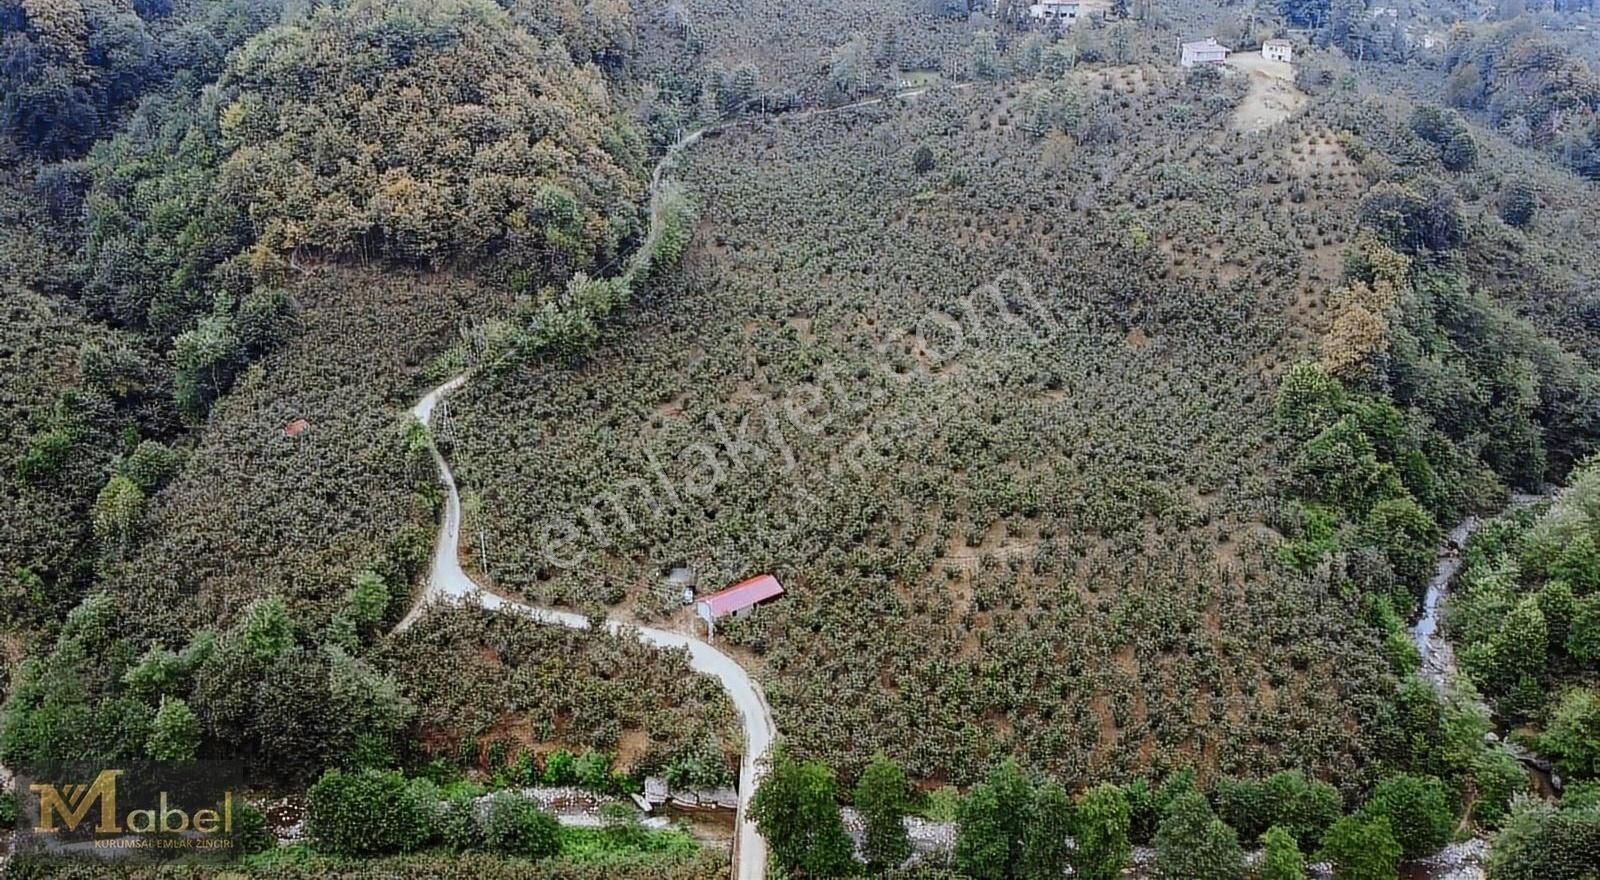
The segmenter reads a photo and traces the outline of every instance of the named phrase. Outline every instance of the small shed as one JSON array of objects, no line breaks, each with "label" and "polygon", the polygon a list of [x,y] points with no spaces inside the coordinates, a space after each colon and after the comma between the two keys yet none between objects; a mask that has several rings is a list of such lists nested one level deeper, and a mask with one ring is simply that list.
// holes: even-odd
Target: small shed
[{"label": "small shed", "polygon": [[715,620],[729,616],[745,616],[757,605],[783,594],[785,590],[775,577],[764,573],[718,592],[699,598],[695,603],[696,615],[706,622],[708,638],[715,636]]},{"label": "small shed", "polygon": [[1288,39],[1269,39],[1262,44],[1262,56],[1267,60],[1289,63],[1293,61],[1293,45]]},{"label": "small shed", "polygon": [[284,426],[282,430],[282,436],[289,438],[294,438],[303,434],[311,428],[311,424],[304,418],[297,418]]},{"label": "small shed", "polygon": [[1219,65],[1225,63],[1229,49],[1219,44],[1213,37],[1201,41],[1189,42],[1181,44],[1181,65],[1187,69],[1202,64]]}]

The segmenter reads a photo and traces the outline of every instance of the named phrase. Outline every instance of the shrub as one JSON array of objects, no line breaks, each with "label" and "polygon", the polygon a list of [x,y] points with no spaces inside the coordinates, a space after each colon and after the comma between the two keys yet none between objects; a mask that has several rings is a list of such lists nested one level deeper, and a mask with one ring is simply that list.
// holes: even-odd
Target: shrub
[{"label": "shrub", "polygon": [[330,770],[308,791],[307,832],[313,847],[320,852],[345,856],[369,856],[410,852],[422,848],[432,836],[437,808],[437,791],[431,784],[421,780],[408,780],[398,772],[369,770],[350,772]]},{"label": "shrub", "polygon": [[578,783],[577,765],[576,758],[569,752],[565,750],[557,750],[546,756],[544,764],[544,780],[546,785],[555,786],[569,786]]},{"label": "shrub", "polygon": [[476,817],[475,798],[471,792],[460,792],[449,797],[442,806],[438,821],[438,836],[443,846],[453,852],[459,853],[483,848],[484,841],[482,829]]},{"label": "shrub", "polygon": [[555,817],[541,810],[537,803],[521,795],[510,792],[502,792],[491,797],[483,832],[483,843],[492,851],[535,859],[547,858],[560,852],[560,827]]},{"label": "shrub", "polygon": [[235,840],[239,851],[247,855],[260,853],[275,849],[278,841],[267,826],[265,816],[251,804],[240,804],[236,807],[234,816]]}]

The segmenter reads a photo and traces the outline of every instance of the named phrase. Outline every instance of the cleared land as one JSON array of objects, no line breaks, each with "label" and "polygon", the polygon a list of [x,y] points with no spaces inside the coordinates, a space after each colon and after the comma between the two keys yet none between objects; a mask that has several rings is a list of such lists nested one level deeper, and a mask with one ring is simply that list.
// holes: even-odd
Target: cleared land
[{"label": "cleared land", "polygon": [[1284,62],[1267,60],[1258,51],[1231,54],[1227,60],[1228,66],[1244,73],[1249,77],[1250,89],[1234,115],[1233,126],[1236,131],[1255,133],[1277,125],[1305,106],[1307,96],[1294,85],[1293,65]]}]

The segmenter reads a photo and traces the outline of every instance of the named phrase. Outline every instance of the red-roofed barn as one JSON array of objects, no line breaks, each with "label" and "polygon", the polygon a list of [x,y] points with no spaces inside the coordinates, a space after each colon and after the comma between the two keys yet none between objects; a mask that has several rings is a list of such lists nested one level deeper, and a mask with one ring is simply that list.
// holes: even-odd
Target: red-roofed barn
[{"label": "red-roofed barn", "polygon": [[758,604],[784,594],[784,589],[773,575],[759,575],[718,592],[696,599],[695,606],[697,615],[706,622],[709,637],[714,636],[716,619],[728,616],[744,616]]}]

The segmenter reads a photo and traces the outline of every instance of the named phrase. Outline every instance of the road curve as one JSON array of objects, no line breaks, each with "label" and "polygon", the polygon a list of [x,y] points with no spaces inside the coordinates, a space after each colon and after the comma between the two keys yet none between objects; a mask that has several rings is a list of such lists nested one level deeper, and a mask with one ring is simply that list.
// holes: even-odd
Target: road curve
[{"label": "road curve", "polygon": [[[762,689],[734,659],[701,640],[681,633],[634,625],[612,618],[603,623],[614,634],[632,634],[647,645],[688,651],[691,669],[718,678],[742,719],[744,751],[741,763],[734,857],[735,880],[765,880],[768,847],[748,814],[749,802],[758,785],[764,759],[778,734]],[[577,629],[590,629],[590,619],[574,612],[538,607],[497,595],[472,579],[460,565],[461,504],[458,489],[448,463],[430,438],[429,447],[447,498],[426,587],[396,630],[407,629],[439,601],[467,601],[487,609],[517,612],[542,623]],[[763,117],[719,123],[688,132],[671,146],[652,171],[650,221],[647,234],[627,272],[630,278],[647,266],[665,216],[661,199],[666,172],[683,152],[701,140],[706,133],[754,123]],[[925,86],[843,105],[781,114],[784,119],[801,120],[829,116],[894,100],[916,98],[928,90]],[[468,373],[456,376],[425,394],[412,409],[413,416],[425,426],[430,426],[434,412],[444,400],[468,381]],[[970,88],[971,83],[954,84],[955,89]]]},{"label": "road curve", "polygon": [[[768,848],[748,814],[749,801],[758,784],[761,763],[777,735],[770,709],[758,684],[734,659],[701,640],[681,633],[647,627],[638,627],[610,618],[604,624],[614,634],[632,634],[643,642],[659,648],[688,650],[691,669],[718,678],[742,719],[744,749],[740,772],[735,853],[735,880],[764,880]],[[482,608],[523,614],[539,622],[575,629],[589,629],[590,618],[570,611],[542,608],[496,595],[472,579],[461,566],[459,552],[461,509],[459,492],[449,465],[430,439],[429,447],[446,491],[445,507],[426,589],[397,629],[407,629],[438,601],[456,600],[479,604]],[[467,377],[461,374],[429,392],[413,407],[412,414],[425,426],[430,424],[435,409],[449,394],[464,385]]]}]

